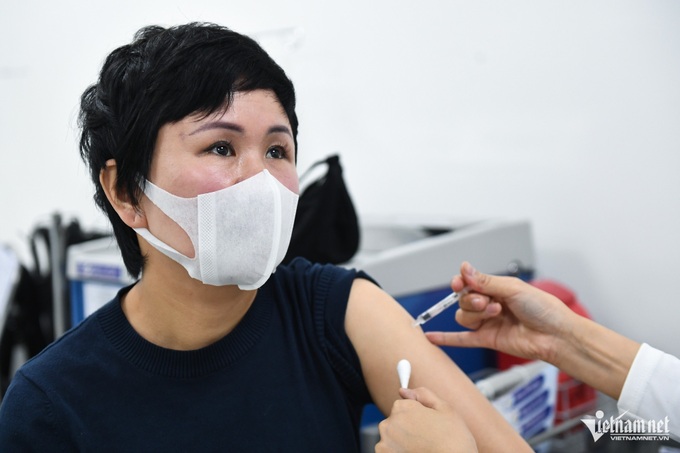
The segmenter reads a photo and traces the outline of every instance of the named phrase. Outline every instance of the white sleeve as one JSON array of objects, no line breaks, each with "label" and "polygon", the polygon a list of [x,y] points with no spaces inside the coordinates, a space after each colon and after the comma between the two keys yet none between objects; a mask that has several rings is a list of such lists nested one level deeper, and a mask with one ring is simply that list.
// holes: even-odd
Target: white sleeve
[{"label": "white sleeve", "polygon": [[642,344],[634,360],[625,382],[617,405],[620,413],[628,412],[627,416],[644,420],[668,418],[671,437],[677,440],[680,438],[680,359],[656,349],[646,344]]}]

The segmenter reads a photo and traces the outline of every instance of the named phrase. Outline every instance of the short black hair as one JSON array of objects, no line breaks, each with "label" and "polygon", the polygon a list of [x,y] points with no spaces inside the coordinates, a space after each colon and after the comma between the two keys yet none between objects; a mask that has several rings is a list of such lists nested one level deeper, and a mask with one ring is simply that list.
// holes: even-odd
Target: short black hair
[{"label": "short black hair", "polygon": [[80,140],[80,155],[89,168],[95,187],[94,201],[108,215],[127,270],[134,277],[138,277],[143,267],[144,261],[135,232],[122,221],[108,200],[99,180],[100,173],[109,159],[114,159],[117,166],[116,188],[119,194],[125,194],[133,205],[138,205],[142,187],[148,175],[159,129],[165,124],[175,122],[195,113],[209,115],[229,106],[236,92],[264,89],[273,91],[286,114],[291,125],[296,151],[298,124],[295,108],[295,94],[293,84],[282,69],[253,39],[216,24],[194,22],[173,27],[149,26],[137,31],[132,42],[116,49],[107,56],[96,83],[86,89],[81,98],[79,124],[82,130]]}]

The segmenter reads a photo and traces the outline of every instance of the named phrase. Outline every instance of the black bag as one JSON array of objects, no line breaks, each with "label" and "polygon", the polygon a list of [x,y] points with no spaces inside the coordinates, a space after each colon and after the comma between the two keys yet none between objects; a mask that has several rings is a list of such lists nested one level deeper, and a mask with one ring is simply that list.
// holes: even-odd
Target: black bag
[{"label": "black bag", "polygon": [[[16,358],[21,348],[29,359],[36,355],[55,339],[54,318],[54,278],[62,279],[63,299],[67,304],[62,307],[64,320],[70,320],[70,295],[65,274],[66,261],[64,252],[71,245],[106,236],[111,233],[83,231],[76,219],[63,226],[60,215],[54,214],[50,226],[36,226],[30,237],[30,247],[34,262],[32,271],[22,265],[20,271],[20,277],[8,306],[8,314],[4,324],[0,326],[0,400],[3,397],[13,377],[18,360]],[[59,250],[57,259],[52,255],[55,250]],[[51,242],[56,237],[57,245]]]},{"label": "black bag", "polygon": [[294,258],[300,256],[317,263],[325,263],[338,264],[346,262],[354,256],[359,247],[359,225],[356,212],[342,175],[342,169],[338,155],[331,155],[325,159],[315,163],[300,177],[302,182],[316,166],[327,164],[326,174],[307,186],[300,195],[289,249],[282,263],[288,263]]}]

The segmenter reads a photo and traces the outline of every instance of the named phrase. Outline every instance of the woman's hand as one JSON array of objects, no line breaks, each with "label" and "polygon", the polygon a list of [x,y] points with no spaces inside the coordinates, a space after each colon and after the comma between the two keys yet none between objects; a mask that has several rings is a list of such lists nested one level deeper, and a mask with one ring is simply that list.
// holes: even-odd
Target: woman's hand
[{"label": "woman's hand", "polygon": [[456,314],[456,320],[459,324],[473,330],[469,332],[430,332],[426,334],[429,340],[437,345],[463,347],[486,347],[528,359],[537,359],[553,363],[560,339],[565,336],[578,321],[578,316],[555,297],[528,284],[517,278],[496,276],[481,273],[466,262],[461,265],[461,274],[453,278],[452,289],[462,294]]},{"label": "woman's hand", "polygon": [[468,332],[427,332],[427,337],[433,344],[463,347],[486,347],[521,357],[549,362],[571,376],[588,384],[615,399],[619,398],[624,383],[640,345],[634,341],[573,312],[557,298],[516,278],[485,275],[477,271],[468,263],[462,263],[461,274],[453,278],[452,287],[455,291],[464,293],[460,300],[460,309],[455,313],[458,323],[473,330]]},{"label": "woman's hand", "polygon": [[382,421],[379,425],[380,440],[375,449],[376,453],[419,452],[417,453],[452,452],[469,453],[478,451],[474,438],[461,417],[450,405],[426,388],[422,387],[416,390],[400,388],[400,394],[404,399],[395,401],[390,416]]}]

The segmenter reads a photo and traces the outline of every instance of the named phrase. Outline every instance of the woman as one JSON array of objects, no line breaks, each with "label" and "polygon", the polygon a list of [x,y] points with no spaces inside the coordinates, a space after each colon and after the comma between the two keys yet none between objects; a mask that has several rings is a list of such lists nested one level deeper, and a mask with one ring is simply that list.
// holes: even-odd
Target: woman
[{"label": "woman", "polygon": [[254,41],[220,26],[196,23],[170,28],[150,27],[140,30],[132,43],[110,53],[96,83],[83,94],[81,110],[81,154],[90,168],[96,191],[95,200],[109,217],[127,269],[138,281],[23,367],[14,378],[0,412],[0,444],[12,451],[80,450],[151,451],[356,451],[359,447],[358,428],[363,405],[373,401],[386,415],[400,395],[395,363],[406,357],[413,365],[412,385],[429,387],[460,412],[482,451],[531,451],[524,442],[477,391],[460,370],[412,324],[410,315],[363,273],[299,259],[278,268],[290,240],[298,189],[295,167],[298,129],[293,86],[284,73]]}]

